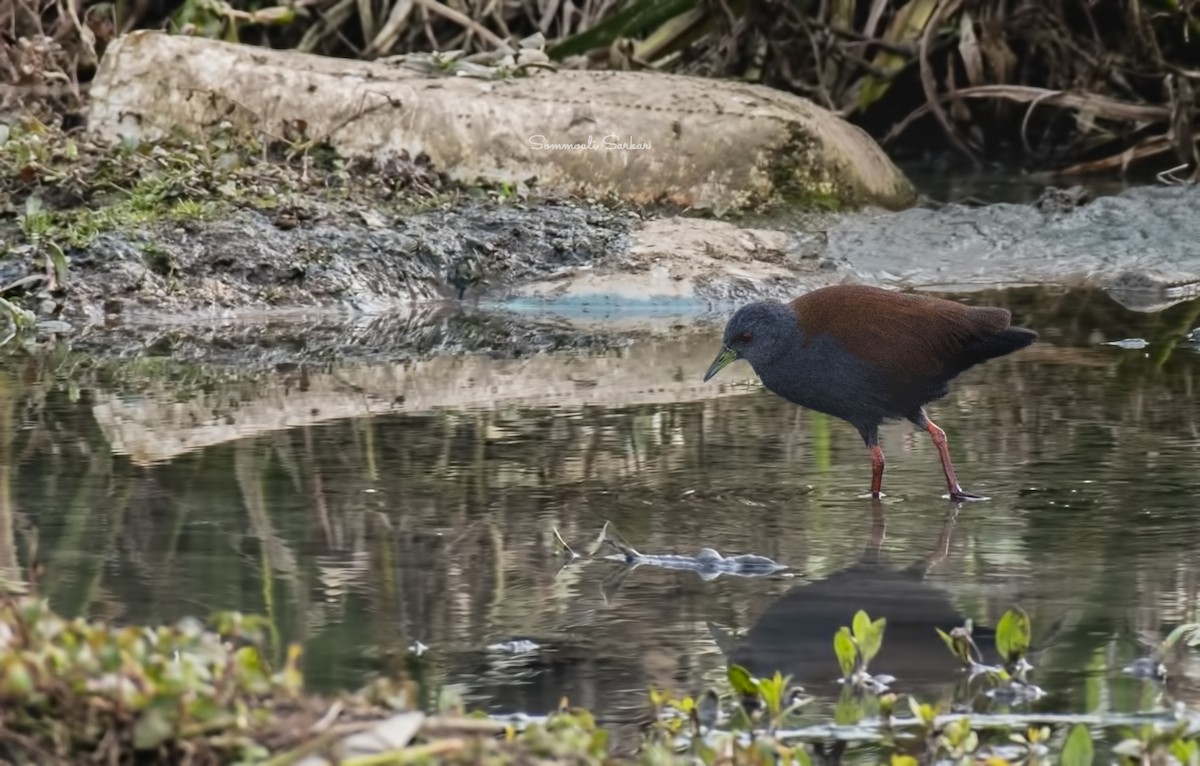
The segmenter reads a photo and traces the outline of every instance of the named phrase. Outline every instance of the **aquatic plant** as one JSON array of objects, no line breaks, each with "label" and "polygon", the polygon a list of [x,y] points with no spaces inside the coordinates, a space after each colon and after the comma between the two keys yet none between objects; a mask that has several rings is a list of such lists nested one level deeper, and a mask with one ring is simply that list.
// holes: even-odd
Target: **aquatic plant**
[{"label": "aquatic plant", "polygon": [[989,696],[999,696],[1011,699],[1035,699],[1043,694],[1042,690],[1028,681],[1028,673],[1033,669],[1026,658],[1031,644],[1032,628],[1028,615],[1018,607],[1005,612],[997,626],[995,640],[996,649],[1002,660],[1002,666],[994,667],[982,663],[982,654],[972,638],[972,626],[970,622],[947,633],[939,629],[934,628],[952,654],[968,668],[972,677],[982,675],[990,681],[993,687],[988,691]]},{"label": "aquatic plant", "polygon": [[[261,618],[232,613],[216,614],[209,629],[193,618],[156,628],[132,626],[121,628],[79,618],[67,620],[51,611],[46,600],[36,596],[5,599],[0,605],[0,738],[30,755],[64,760],[83,750],[115,763],[131,752],[168,753],[186,740],[216,756],[238,759],[265,752],[254,734],[268,726],[280,708],[296,700],[301,690],[298,646],[289,647],[283,665],[276,670],[269,661],[268,640],[272,627]],[[220,731],[220,739],[197,736]]]},{"label": "aquatic plant", "polygon": [[[1200,746],[1194,733],[1200,720],[1193,713],[1166,720],[1130,725],[1121,719],[1011,712],[1000,715],[949,713],[943,703],[923,701],[909,694],[873,693],[866,665],[882,649],[884,625],[860,610],[849,627],[842,627],[834,637],[835,651],[843,676],[843,690],[835,706],[833,726],[822,722],[787,729],[800,721],[811,699],[779,673],[769,679],[754,678],[743,666],[729,666],[727,694],[707,689],[698,702],[688,698],[679,701],[652,690],[651,698],[660,732],[668,732],[678,751],[690,753],[706,765],[719,762],[752,763],[768,746],[799,763],[810,763],[817,754],[827,755],[829,737],[834,736],[838,753],[847,749],[849,742],[873,742],[881,746],[878,762],[899,766],[938,764],[1038,765],[1056,763],[1078,766],[1107,762],[1101,751],[1108,750],[1118,763],[1165,763],[1168,756],[1183,764],[1200,764]],[[1042,693],[1028,678],[1034,669],[1027,660],[1032,634],[1031,620],[1022,609],[1008,609],[997,625],[995,641],[1002,665],[986,666],[972,636],[972,624],[937,633],[972,678],[986,681],[984,694],[1012,705],[1023,705]],[[1165,643],[1174,644],[1190,633],[1183,629],[1173,632]],[[857,762],[871,762],[868,753],[854,753]],[[1117,744],[1107,747],[1098,744],[1115,739]],[[728,716],[720,713],[722,706],[732,709]],[[674,717],[665,711],[682,711]]]},{"label": "aquatic plant", "polygon": [[840,668],[843,674],[843,683],[877,692],[885,691],[888,683],[895,679],[890,676],[871,676],[868,672],[868,664],[879,652],[882,647],[886,621],[884,617],[872,622],[866,612],[860,610],[854,615],[852,627],[842,626],[834,636],[834,646]]},{"label": "aquatic plant", "polygon": [[[297,645],[278,649],[274,626],[264,618],[232,612],[217,613],[205,624],[189,617],[173,625],[117,627],[98,621],[58,616],[41,597],[32,595],[0,599],[0,756],[19,761],[142,763],[264,763],[280,766],[311,756],[353,766],[390,763],[579,764],[736,764],[789,763],[803,766],[847,750],[849,741],[877,742],[877,762],[903,766],[927,764],[1063,764],[1200,762],[1194,714],[1156,722],[1059,718],[1051,725],[1035,714],[977,715],[948,713],[911,695],[872,694],[866,667],[883,646],[884,624],[861,612],[837,634],[836,653],[844,675],[843,693],[876,700],[877,715],[861,717],[843,733],[828,724],[803,725],[811,699],[784,674],[757,678],[741,665],[730,665],[721,686],[679,699],[653,688],[647,696],[655,718],[633,755],[613,759],[611,732],[598,725],[591,713],[564,700],[547,717],[501,720],[470,714],[453,695],[441,695],[429,713],[412,708],[419,696],[405,678],[380,678],[358,692],[330,699],[304,691]],[[978,659],[963,666],[990,680],[993,690],[1033,671],[1025,660],[1032,628],[1027,614],[1014,608],[1000,621],[995,642],[1005,665],[977,671]],[[346,737],[366,731],[390,731],[388,744],[369,753],[350,754]],[[958,657],[977,658],[969,630],[940,633]],[[871,755],[855,753],[856,760],[869,763]]]}]

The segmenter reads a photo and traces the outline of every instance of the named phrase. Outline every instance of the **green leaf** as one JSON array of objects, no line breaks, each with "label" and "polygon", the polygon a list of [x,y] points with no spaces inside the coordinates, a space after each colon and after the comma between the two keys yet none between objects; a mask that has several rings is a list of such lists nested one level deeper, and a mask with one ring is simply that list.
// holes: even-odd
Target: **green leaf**
[{"label": "green leaf", "polygon": [[843,626],[835,635],[834,642],[835,651],[839,665],[844,677],[850,677],[856,669],[858,650],[848,628]]},{"label": "green leaf", "polygon": [[772,679],[760,679],[758,682],[758,690],[768,711],[773,717],[781,713],[784,681],[778,670]]},{"label": "green leaf", "polygon": [[[932,16],[938,0],[911,0],[896,11],[889,26],[882,35],[882,39],[891,43],[908,44],[915,48]],[[900,54],[890,50],[879,50],[872,62],[874,71],[880,75],[871,74],[863,78],[858,107],[864,111],[885,94],[890,86],[893,78],[901,69],[913,63],[914,56]]]},{"label": "green leaf", "polygon": [[953,638],[939,628],[935,628],[935,630],[946,646],[955,657],[961,660],[962,658],[959,653]]},{"label": "green leaf", "polygon": [[805,744],[797,744],[792,750],[792,754],[798,766],[813,766],[812,758]]},{"label": "green leaf", "polygon": [[162,710],[156,707],[151,707],[144,711],[139,717],[134,726],[133,737],[134,750],[149,750],[157,748],[172,738],[175,733],[173,725]]},{"label": "green leaf", "polygon": [[55,270],[55,277],[60,287],[65,287],[68,276],[68,261],[65,254],[60,246],[53,242],[47,242],[47,251]]},{"label": "green leaf", "polygon": [[17,328],[24,328],[32,326],[36,321],[36,316],[30,311],[18,306],[4,298],[0,297],[0,317],[7,316]]},{"label": "green leaf", "polygon": [[975,659],[972,650],[974,646],[969,634],[965,628],[956,628],[949,634],[935,627],[937,633],[952,653],[963,665],[970,666]]},{"label": "green leaf", "polygon": [[881,618],[868,625],[864,636],[858,639],[859,647],[862,654],[864,663],[868,663],[878,654],[882,647],[884,632],[886,625],[886,618]]},{"label": "green leaf", "polygon": [[597,759],[601,758],[608,750],[608,743],[610,732],[605,729],[597,729],[591,733],[591,738],[588,747],[588,751]]},{"label": "green leaf", "polygon": [[978,749],[979,743],[979,737],[977,732],[973,731],[969,731],[965,737],[961,747],[962,751],[968,753],[973,753]]},{"label": "green leaf", "polygon": [[739,695],[745,697],[757,697],[759,694],[759,685],[745,668],[736,664],[734,664],[728,667],[727,675],[733,690]]},{"label": "green leaf", "polygon": [[908,695],[907,698],[910,710],[914,718],[921,721],[921,706],[919,702],[915,697]]},{"label": "green leaf", "polygon": [[674,17],[697,6],[697,0],[636,0],[608,16],[601,21],[549,48],[547,52],[552,59],[558,60],[608,46],[621,37],[640,37]]},{"label": "green leaf", "polygon": [[859,610],[854,616],[852,623],[852,630],[853,636],[858,643],[862,644],[869,634],[871,625],[869,617],[865,611]]},{"label": "green leaf", "polygon": [[932,724],[937,715],[937,711],[932,705],[920,703],[917,699],[910,695],[907,695],[909,706],[914,718],[926,725]]},{"label": "green leaf", "polygon": [[1031,627],[1028,616],[1018,608],[1011,608],[1003,615],[997,627],[996,638],[996,648],[1006,663],[1013,662],[1022,657],[1028,649],[1030,643]]},{"label": "green leaf", "polygon": [[0,688],[6,696],[13,697],[23,700],[34,692],[35,688],[34,677],[25,661],[18,655],[10,654],[0,682]]},{"label": "green leaf", "polygon": [[896,700],[898,695],[889,692],[879,697],[879,707],[880,717],[885,718],[889,718],[892,716]]},{"label": "green leaf", "polygon": [[274,6],[251,12],[250,22],[266,26],[284,26],[291,23],[295,20],[296,14],[294,8],[286,6]]},{"label": "green leaf", "polygon": [[1076,724],[1071,731],[1065,743],[1060,760],[1061,766],[1091,766],[1093,759],[1093,745],[1090,733],[1084,724]]},{"label": "green leaf", "polygon": [[1196,623],[1186,623],[1176,627],[1163,641],[1161,645],[1161,651],[1164,653],[1168,651],[1184,636],[1188,636],[1187,644],[1194,645],[1197,634],[1200,633],[1200,624]]},{"label": "green leaf", "polygon": [[1177,739],[1171,745],[1170,750],[1172,755],[1182,764],[1186,766],[1194,766],[1200,759],[1200,747],[1195,740],[1189,740]]}]

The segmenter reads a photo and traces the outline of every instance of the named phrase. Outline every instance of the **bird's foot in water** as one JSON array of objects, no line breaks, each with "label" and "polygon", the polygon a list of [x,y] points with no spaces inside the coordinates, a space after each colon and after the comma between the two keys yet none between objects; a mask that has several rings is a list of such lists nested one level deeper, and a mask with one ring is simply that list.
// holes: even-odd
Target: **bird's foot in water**
[{"label": "bird's foot in water", "polygon": [[857,496],[858,499],[881,499],[887,496],[882,492],[869,492]]},{"label": "bird's foot in water", "polygon": [[984,501],[991,499],[988,497],[967,492],[960,487],[946,495],[942,496],[955,502]]}]

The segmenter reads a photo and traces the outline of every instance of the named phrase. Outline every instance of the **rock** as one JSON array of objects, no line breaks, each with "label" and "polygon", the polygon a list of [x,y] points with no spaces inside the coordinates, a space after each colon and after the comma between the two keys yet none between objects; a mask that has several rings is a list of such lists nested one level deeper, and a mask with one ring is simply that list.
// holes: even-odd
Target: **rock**
[{"label": "rock", "polygon": [[540,302],[602,306],[633,305],[645,303],[676,304],[680,302],[724,302],[766,297],[781,299],[836,281],[836,276],[822,269],[820,242],[805,243],[803,234],[790,235],[776,230],[743,228],[727,222],[686,217],[671,217],[643,222],[634,232],[628,251],[599,262],[590,262],[560,270],[546,278],[520,286],[514,293]]},{"label": "rock", "polygon": [[559,71],[502,80],[429,76],[373,62],[354,61],[139,30],[109,44],[91,87],[87,121],[92,134],[115,142],[124,136],[154,138],[178,127],[193,133],[226,122],[277,137],[299,125],[307,138],[325,139],[347,157],[427,156],[434,168],[459,181],[536,185],[541,190],[598,198],[613,196],[635,203],[668,203],[719,212],[753,207],[783,199],[904,209],[917,201],[913,187],[868,134],[806,99],[761,86],[651,72]]}]

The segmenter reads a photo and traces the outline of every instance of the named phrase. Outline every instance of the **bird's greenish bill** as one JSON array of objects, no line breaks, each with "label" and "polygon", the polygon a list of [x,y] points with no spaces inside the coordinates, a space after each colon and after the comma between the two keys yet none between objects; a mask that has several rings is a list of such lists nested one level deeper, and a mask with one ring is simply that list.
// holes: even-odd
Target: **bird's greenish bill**
[{"label": "bird's greenish bill", "polygon": [[716,375],[722,369],[740,357],[735,350],[725,347],[720,351],[710,366],[704,377],[704,381],[706,382]]}]

